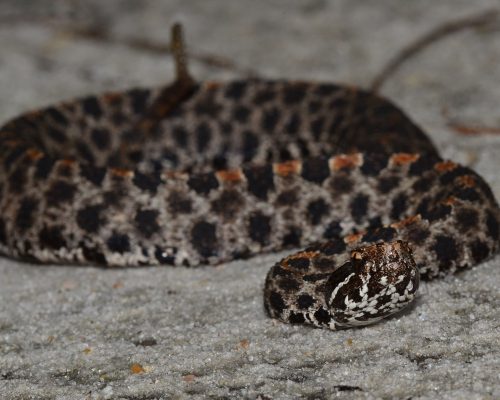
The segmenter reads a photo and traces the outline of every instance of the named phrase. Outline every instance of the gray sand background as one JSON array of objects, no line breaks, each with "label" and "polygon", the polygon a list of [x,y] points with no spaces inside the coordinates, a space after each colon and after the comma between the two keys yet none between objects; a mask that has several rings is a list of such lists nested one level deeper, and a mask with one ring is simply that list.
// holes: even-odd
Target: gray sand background
[{"label": "gray sand background", "polygon": [[[213,398],[468,399],[500,399],[500,257],[459,275],[423,285],[418,300],[405,313],[368,328],[336,332],[282,324],[267,318],[262,307],[262,287],[267,268],[284,254],[265,255],[212,268],[146,268],[111,270],[84,267],[36,266],[0,258],[0,399],[122,399]],[[126,1],[24,1],[2,0],[0,4],[0,123],[25,110],[75,96],[112,89],[163,84],[174,77],[170,56],[123,44],[132,37],[166,45],[171,22],[183,21],[190,51],[231,60],[242,68],[223,68],[193,59],[191,66],[198,80],[243,77],[247,67],[266,77],[338,81],[366,87],[385,62],[410,41],[443,21],[500,5],[497,1],[433,0],[412,1],[384,0],[375,2],[310,0],[268,1]],[[488,28],[459,32],[423,50],[388,81],[381,92],[402,106],[431,136],[444,155],[474,168],[488,181],[500,199],[500,135],[462,136],[448,126],[449,122],[500,128],[500,23]],[[70,34],[69,30],[82,27],[106,29],[116,41],[91,40]]]}]

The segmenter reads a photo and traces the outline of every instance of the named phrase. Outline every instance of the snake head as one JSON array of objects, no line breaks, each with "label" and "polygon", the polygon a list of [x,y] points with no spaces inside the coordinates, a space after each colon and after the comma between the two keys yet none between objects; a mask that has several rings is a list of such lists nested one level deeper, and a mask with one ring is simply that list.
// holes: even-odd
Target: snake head
[{"label": "snake head", "polygon": [[414,260],[411,249],[407,243],[400,240],[388,243],[379,243],[357,248],[351,252],[351,259],[332,273],[327,284],[326,301],[338,327],[351,327],[371,324],[402,309],[412,301],[419,286],[419,272]]}]

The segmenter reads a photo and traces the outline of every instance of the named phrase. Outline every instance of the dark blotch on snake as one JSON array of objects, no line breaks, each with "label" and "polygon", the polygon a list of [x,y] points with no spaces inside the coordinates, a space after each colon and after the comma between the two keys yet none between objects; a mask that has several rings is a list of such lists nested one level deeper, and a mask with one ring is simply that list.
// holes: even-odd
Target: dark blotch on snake
[{"label": "dark blotch on snake", "polygon": [[204,221],[200,221],[193,226],[191,230],[191,237],[192,245],[196,250],[202,257],[206,257],[215,256],[217,253],[217,246],[218,242],[216,232],[216,227],[214,224]]},{"label": "dark blotch on snake", "polygon": [[72,201],[76,192],[76,187],[73,185],[63,181],[55,181],[46,193],[47,204],[50,208],[50,206],[57,206],[63,203],[68,203]]},{"label": "dark blotch on snake", "polygon": [[412,187],[416,192],[421,193],[427,192],[431,187],[434,181],[433,177],[431,176],[426,176],[428,177],[423,177],[419,179],[414,183]]},{"label": "dark blotch on snake", "polygon": [[66,242],[63,236],[62,231],[62,226],[54,226],[52,227],[44,227],[39,233],[38,238],[39,236],[40,245],[45,248],[56,250],[61,248],[65,246]]},{"label": "dark blotch on snake", "polygon": [[189,178],[187,183],[189,187],[199,194],[207,195],[210,191],[219,187],[218,181],[214,173],[201,173],[199,174],[191,175]]},{"label": "dark blotch on snake", "polygon": [[417,245],[421,245],[428,238],[430,234],[428,230],[420,226],[416,225],[408,228],[407,229],[407,238],[410,242],[415,244]]},{"label": "dark blotch on snake", "polygon": [[309,295],[305,294],[301,294],[297,299],[297,304],[298,308],[302,309],[306,309],[313,305],[316,301],[315,302],[314,298]]},{"label": "dark blotch on snake", "polygon": [[417,160],[410,165],[409,171],[409,175],[414,176],[421,176],[425,172],[432,169],[437,161],[437,158],[434,156],[425,155],[421,155]]},{"label": "dark blotch on snake", "polygon": [[393,200],[391,206],[391,210],[390,217],[394,220],[399,220],[407,209],[407,205],[408,197],[405,193],[399,193]]},{"label": "dark blotch on snake", "polygon": [[488,257],[489,257],[490,253],[489,247],[483,242],[478,239],[473,242],[470,245],[472,256],[473,257],[475,262],[479,263],[480,262]]},{"label": "dark blotch on snake", "polygon": [[110,134],[108,130],[101,128],[93,128],[90,135],[92,141],[97,147],[97,148],[101,150],[105,150],[109,148],[111,141]]},{"label": "dark blotch on snake", "polygon": [[172,131],[172,135],[177,145],[183,149],[187,147],[188,141],[188,133],[186,129],[182,126],[175,126]]},{"label": "dark blotch on snake", "polygon": [[[74,172],[74,165],[69,163],[63,162],[58,162],[60,163],[56,163],[56,167],[55,172],[59,177],[64,178],[71,178]],[[74,183],[70,183],[68,184],[72,184]]]},{"label": "dark blotch on snake", "polygon": [[3,218],[0,218],[0,243],[2,243],[6,244],[7,242],[6,226],[5,222]]},{"label": "dark blotch on snake", "polygon": [[364,161],[360,169],[362,173],[368,176],[376,176],[383,169],[387,166],[388,161],[388,157],[384,154],[369,154],[365,156]]},{"label": "dark blotch on snake", "polygon": [[53,127],[49,127],[46,132],[49,137],[56,142],[60,143],[64,143],[67,141],[67,137],[66,136],[62,131],[58,129]]},{"label": "dark blotch on snake", "polygon": [[322,198],[311,201],[307,207],[308,218],[312,225],[317,225],[321,222],[323,218],[329,211],[329,206]]},{"label": "dark blotch on snake", "polygon": [[17,146],[10,150],[9,150],[8,154],[4,159],[4,166],[8,169],[22,156],[23,156],[28,148],[27,146]]},{"label": "dark blotch on snake", "polygon": [[324,255],[329,256],[337,254],[340,254],[346,250],[346,245],[344,241],[340,239],[338,240],[333,240],[326,242],[319,247],[320,250]]},{"label": "dark blotch on snake", "polygon": [[316,85],[315,91],[313,92],[321,97],[328,97],[341,90],[339,86],[334,84],[328,83],[320,83]]},{"label": "dark blotch on snake", "polygon": [[284,236],[282,242],[283,246],[297,246],[300,244],[301,240],[302,232],[301,228],[293,226],[289,227],[288,226],[288,231]]},{"label": "dark blotch on snake", "polygon": [[117,126],[123,126],[127,121],[127,119],[124,113],[120,111],[115,111],[117,112],[112,113],[110,117],[112,122]]},{"label": "dark blotch on snake", "polygon": [[351,214],[354,220],[359,223],[366,216],[368,209],[368,201],[369,199],[367,195],[362,193],[358,193],[353,199],[350,205]]},{"label": "dark blotch on snake", "polygon": [[214,117],[219,113],[222,107],[221,105],[215,102],[213,98],[207,98],[195,105],[195,112],[200,115],[206,115],[204,116]]},{"label": "dark blotch on snake", "polygon": [[107,245],[110,251],[120,253],[122,253],[130,251],[130,242],[129,238],[126,234],[122,234],[114,232],[107,240]]},{"label": "dark blotch on snake", "polygon": [[294,112],[290,117],[286,123],[284,133],[292,135],[294,135],[298,133],[301,122],[300,115],[296,112]]},{"label": "dark blotch on snake", "polygon": [[339,221],[332,221],[327,225],[325,230],[322,236],[326,239],[331,239],[339,236],[342,232],[343,231]]},{"label": "dark blotch on snake", "polygon": [[35,179],[46,179],[52,170],[55,163],[55,159],[49,156],[43,156],[43,157],[39,159],[36,163],[35,169],[35,173],[34,175]]},{"label": "dark blotch on snake", "polygon": [[322,103],[320,101],[316,100],[310,100],[308,104],[308,109],[309,113],[314,114],[318,112],[321,108],[322,107]]},{"label": "dark blotch on snake", "polygon": [[15,222],[16,226],[21,232],[25,232],[28,229],[32,227],[34,219],[34,214],[38,207],[38,201],[34,198],[28,197],[23,199],[22,199],[18,210],[16,216]]},{"label": "dark blotch on snake", "polygon": [[393,240],[397,232],[394,228],[390,227],[381,227],[374,229],[370,230],[362,237],[362,241],[366,242],[370,242],[372,243],[380,241],[389,242]]},{"label": "dark blotch on snake", "polygon": [[291,258],[287,259],[287,263],[290,268],[295,269],[302,270],[306,270],[310,267],[310,262],[309,258],[305,257],[299,257],[295,258]]},{"label": "dark blotch on snake", "polygon": [[451,206],[444,204],[438,204],[433,207],[429,209],[430,205],[429,204],[429,199],[424,199],[421,203],[417,209],[417,213],[421,214],[422,218],[427,219],[431,222],[442,219],[449,215],[451,211]]},{"label": "dark blotch on snake", "polygon": [[316,140],[320,139],[322,133],[324,132],[325,120],[323,117],[319,117],[311,121],[310,128],[313,135]]},{"label": "dark blotch on snake", "polygon": [[282,312],[285,308],[285,304],[280,294],[274,291],[270,293],[269,299],[269,303],[274,310],[281,314]]},{"label": "dark blotch on snake", "polygon": [[318,184],[322,184],[324,180],[330,176],[330,172],[327,158],[317,157],[319,158],[310,158],[303,161],[302,168],[302,177],[307,180]]},{"label": "dark blotch on snake", "polygon": [[329,271],[333,269],[331,268],[334,268],[336,264],[334,260],[330,257],[324,255],[322,256],[318,256],[314,258],[314,262],[313,263],[315,268],[320,270]]},{"label": "dark blotch on snake", "polygon": [[74,144],[77,151],[82,158],[87,162],[91,164],[95,163],[95,158],[93,153],[85,142],[82,141],[78,141]]},{"label": "dark blotch on snake", "polygon": [[464,200],[471,201],[469,202],[474,202],[479,201],[480,197],[477,191],[473,188],[458,188],[454,191],[454,195],[458,198]]},{"label": "dark blotch on snake", "polygon": [[244,207],[245,199],[237,190],[226,189],[221,193],[219,197],[212,201],[211,210],[217,214],[222,216],[226,220],[230,220],[234,218],[242,207]]},{"label": "dark blotch on snake", "polygon": [[294,291],[300,288],[300,284],[298,283],[296,279],[286,277],[282,277],[278,282],[279,287],[284,290]]},{"label": "dark blotch on snake", "polygon": [[368,221],[368,225],[369,224],[367,229],[373,229],[382,227],[383,225],[382,221],[380,216],[376,216],[372,218],[371,217]]},{"label": "dark blotch on snake", "polygon": [[457,177],[471,175],[471,170],[465,167],[461,166],[456,166],[455,168],[442,174],[439,179],[441,183],[441,184],[446,185],[451,183],[454,182]]},{"label": "dark blotch on snake", "polygon": [[82,104],[84,112],[89,115],[93,117],[95,118],[93,119],[99,119],[103,114],[102,108],[96,98],[96,97],[91,96],[86,98],[82,100]]},{"label": "dark blotch on snake", "polygon": [[343,174],[339,175],[335,175],[332,179],[330,184],[332,189],[335,194],[339,195],[343,194],[347,194],[351,192],[353,188],[354,184],[352,180],[348,177]]},{"label": "dark blotch on snake", "polygon": [[245,82],[241,81],[234,81],[236,82],[231,82],[227,87],[224,94],[226,98],[233,100],[238,100],[242,98],[245,93],[245,92],[247,85]]},{"label": "dark blotch on snake", "polygon": [[266,88],[261,90],[260,90],[256,93],[254,99],[253,97],[253,101],[255,105],[259,106],[270,101],[274,100],[276,96],[276,92],[277,91]]},{"label": "dark blotch on snake", "polygon": [[156,194],[158,186],[161,184],[161,176],[159,171],[155,171],[147,174],[144,174],[138,171],[135,171],[133,179],[133,183],[142,190],[152,192],[150,193]]},{"label": "dark blotch on snake", "polygon": [[169,252],[162,250],[158,245],[155,249],[155,257],[158,261],[161,264],[174,265],[175,261],[175,251],[174,254],[169,254]]},{"label": "dark blotch on snake", "polygon": [[273,277],[282,277],[289,278],[292,276],[292,272],[291,274],[290,270],[282,268],[279,264],[277,264],[273,267],[272,272]]},{"label": "dark blotch on snake", "polygon": [[325,325],[330,323],[331,319],[331,318],[328,312],[322,307],[318,309],[314,314],[315,319],[320,323],[325,324]]},{"label": "dark blotch on snake", "polygon": [[494,240],[498,240],[499,236],[499,223],[495,216],[489,211],[487,213],[487,218],[486,222],[489,236]]},{"label": "dark blotch on snake", "polygon": [[137,230],[143,235],[147,238],[151,237],[152,235],[160,230],[160,227],[157,220],[159,213],[157,210],[149,209],[142,209],[144,210],[139,210],[136,214],[134,219]]},{"label": "dark blotch on snake", "polygon": [[306,282],[314,283],[319,281],[323,281],[329,278],[330,274],[331,273],[316,273],[314,274],[308,274],[303,276],[303,280]]},{"label": "dark blotch on snake", "polygon": [[272,108],[264,111],[262,115],[261,124],[261,128],[265,131],[272,132],[275,128],[278,121],[280,117],[280,113],[276,108]]},{"label": "dark blotch on snake", "polygon": [[382,194],[386,194],[390,192],[393,189],[397,187],[400,181],[400,178],[396,176],[390,176],[388,177],[381,177],[379,180],[378,185],[378,189]]},{"label": "dark blotch on snake", "polygon": [[243,154],[243,161],[248,162],[253,159],[259,146],[260,141],[257,135],[253,132],[249,130],[243,131],[243,146],[242,150]]},{"label": "dark blotch on snake", "polygon": [[260,243],[262,245],[268,245],[271,231],[271,219],[270,217],[258,212],[256,212],[250,216],[248,223],[248,233],[251,239],[256,242]]},{"label": "dark blotch on snake", "polygon": [[237,249],[233,251],[232,251],[231,255],[236,259],[242,259],[242,260],[250,258],[252,255],[251,251],[245,246],[243,248]]},{"label": "dark blotch on snake", "polygon": [[292,189],[288,190],[285,190],[280,193],[276,199],[276,200],[275,204],[279,206],[291,206],[297,203],[298,201],[297,191]]},{"label": "dark blotch on snake", "polygon": [[192,202],[190,198],[185,195],[182,191],[173,191],[168,197],[168,209],[170,213],[174,215],[181,214],[189,214],[192,210]]},{"label": "dark blotch on snake", "polygon": [[245,168],[243,171],[248,183],[248,190],[256,197],[262,200],[267,200],[268,192],[274,189],[274,176],[271,164],[263,166],[256,166]]},{"label": "dark blotch on snake", "polygon": [[456,214],[457,222],[461,230],[465,232],[473,228],[477,225],[478,221],[478,215],[477,211],[473,209],[469,209],[465,208],[466,209],[459,209]]},{"label": "dark blotch on snake", "polygon": [[437,257],[442,266],[448,266],[452,261],[458,257],[458,252],[457,245],[454,239],[450,237],[442,235],[436,236],[434,245],[432,247],[433,251],[435,251]]},{"label": "dark blotch on snake", "polygon": [[76,218],[77,223],[79,227],[88,233],[96,233],[103,222],[101,218],[101,213],[103,210],[103,205],[91,205],[83,208],[78,211]]},{"label": "dark blotch on snake", "polygon": [[207,122],[202,122],[197,126],[196,131],[196,139],[197,149],[199,153],[205,151],[211,139],[212,135],[211,129]]},{"label": "dark blotch on snake", "polygon": [[106,174],[106,168],[88,164],[80,164],[80,174],[85,178],[96,186],[100,186],[102,183]]},{"label": "dark blotch on snake", "polygon": [[286,105],[292,105],[301,102],[305,96],[306,92],[304,86],[300,84],[295,84],[293,85],[287,85],[284,90],[284,101]]},{"label": "dark blotch on snake", "polygon": [[45,110],[47,113],[55,122],[64,127],[67,126],[69,121],[65,115],[54,107],[50,107]]},{"label": "dark blotch on snake", "polygon": [[289,315],[288,319],[291,324],[300,324],[305,322],[305,318],[303,314],[302,313],[298,313],[291,311]]},{"label": "dark blotch on snake", "polygon": [[98,249],[94,247],[89,247],[83,243],[82,242],[79,246],[82,248],[82,252],[84,257],[88,260],[97,264],[103,265],[106,264],[106,259],[103,253]]},{"label": "dark blotch on snake", "polygon": [[242,105],[238,105],[236,106],[235,106],[232,112],[233,119],[237,121],[242,124],[246,123],[251,112],[250,111],[248,107]]},{"label": "dark blotch on snake", "polygon": [[133,89],[129,91],[129,93],[131,98],[131,102],[133,111],[137,114],[143,114],[146,109],[148,103],[149,95],[149,90],[139,89]]},{"label": "dark blotch on snake", "polygon": [[14,171],[10,174],[9,179],[9,188],[15,193],[21,193],[24,188],[27,181],[26,172],[27,172],[25,166],[21,165],[18,165]]}]

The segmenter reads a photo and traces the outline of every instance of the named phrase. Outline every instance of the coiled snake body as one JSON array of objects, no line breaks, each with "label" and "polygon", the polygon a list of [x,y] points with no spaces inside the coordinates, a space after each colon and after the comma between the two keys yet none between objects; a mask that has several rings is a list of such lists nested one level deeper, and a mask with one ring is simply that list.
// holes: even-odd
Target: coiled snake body
[{"label": "coiled snake body", "polygon": [[186,73],[178,47],[178,80],[164,89],[138,89],[83,98],[22,115],[0,128],[0,251],[8,256],[46,263],[96,264],[114,266],[165,264],[185,265],[212,264],[291,247],[311,246],[278,262],[268,273],[265,286],[265,306],[271,316],[287,322],[307,323],[332,329],[371,323],[402,308],[413,299],[420,278],[428,279],[443,276],[476,264],[498,252],[500,209],[488,185],[472,170],[440,158],[428,137],[395,106],[374,94],[348,87],[322,83],[256,80],[195,84]]}]

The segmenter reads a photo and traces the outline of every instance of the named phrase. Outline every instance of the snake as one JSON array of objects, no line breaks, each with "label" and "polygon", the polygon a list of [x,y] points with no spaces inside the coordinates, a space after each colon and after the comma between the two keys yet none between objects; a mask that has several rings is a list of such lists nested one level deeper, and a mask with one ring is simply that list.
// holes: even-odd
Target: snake
[{"label": "snake", "polygon": [[264,306],[271,317],[288,323],[306,324],[334,330],[371,324],[404,308],[415,298],[420,280],[429,280],[467,269],[495,255],[499,248],[500,209],[490,187],[477,173],[465,166],[441,158],[429,137],[396,105],[374,93],[356,87],[325,82],[257,79],[196,82],[188,72],[181,27],[174,25],[171,44],[176,66],[175,82],[158,88],[137,88],[88,96],[27,112],[5,123],[0,129],[0,252],[6,256],[38,264],[100,265],[110,267],[164,265],[191,266],[215,264],[281,250],[302,248],[271,266],[264,283]]}]

